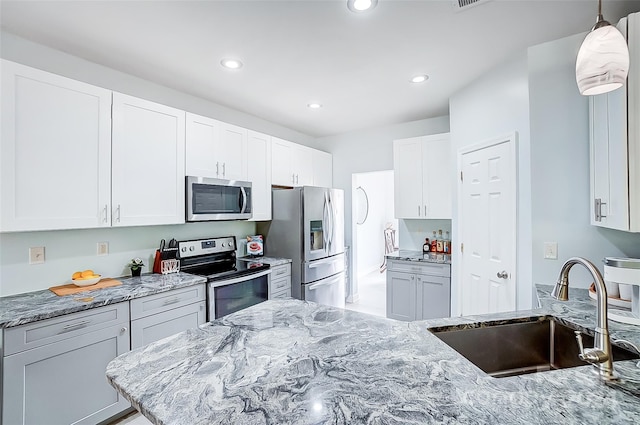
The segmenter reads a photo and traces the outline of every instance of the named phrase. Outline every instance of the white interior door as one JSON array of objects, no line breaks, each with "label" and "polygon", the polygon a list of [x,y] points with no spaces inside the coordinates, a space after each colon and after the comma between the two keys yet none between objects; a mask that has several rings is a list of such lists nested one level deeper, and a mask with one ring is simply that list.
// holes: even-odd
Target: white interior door
[{"label": "white interior door", "polygon": [[458,217],[460,221],[461,260],[460,299],[462,315],[491,313],[516,310],[516,300],[516,179],[515,134],[464,149],[459,154],[459,166],[462,173],[459,188],[460,199]]}]

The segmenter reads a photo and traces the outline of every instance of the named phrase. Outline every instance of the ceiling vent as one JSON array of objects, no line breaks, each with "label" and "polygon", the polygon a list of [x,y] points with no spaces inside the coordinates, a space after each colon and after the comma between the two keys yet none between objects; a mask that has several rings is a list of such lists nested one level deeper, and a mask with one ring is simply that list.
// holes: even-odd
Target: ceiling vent
[{"label": "ceiling vent", "polygon": [[453,6],[455,11],[461,11],[466,10],[474,6],[476,6],[487,2],[491,0],[452,0],[453,2]]}]

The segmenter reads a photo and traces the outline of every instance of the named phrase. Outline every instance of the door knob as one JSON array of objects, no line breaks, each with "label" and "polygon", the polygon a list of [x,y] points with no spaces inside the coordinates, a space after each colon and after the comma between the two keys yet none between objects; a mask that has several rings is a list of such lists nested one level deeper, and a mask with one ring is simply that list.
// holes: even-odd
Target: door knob
[{"label": "door knob", "polygon": [[497,277],[501,279],[506,279],[508,278],[508,274],[507,272],[503,270],[503,271],[497,273]]}]

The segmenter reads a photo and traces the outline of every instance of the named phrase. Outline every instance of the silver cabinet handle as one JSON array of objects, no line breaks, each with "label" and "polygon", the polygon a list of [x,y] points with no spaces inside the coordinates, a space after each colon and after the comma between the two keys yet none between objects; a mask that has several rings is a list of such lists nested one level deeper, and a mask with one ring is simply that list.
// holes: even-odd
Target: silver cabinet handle
[{"label": "silver cabinet handle", "polygon": [[501,279],[506,279],[508,278],[508,274],[507,272],[503,270],[503,271],[497,273],[497,277]]},{"label": "silver cabinet handle", "polygon": [[220,175],[219,174],[219,162],[216,162],[216,176]]},{"label": "silver cabinet handle", "polygon": [[88,320],[83,321],[72,324],[65,325],[61,331],[57,334],[60,334],[80,329],[85,327],[92,322]]},{"label": "silver cabinet handle", "polygon": [[120,204],[117,205],[116,214],[116,221],[119,222],[120,222],[121,216],[121,208]]},{"label": "silver cabinet handle", "polygon": [[296,184],[299,184],[299,176],[300,175],[296,174]]},{"label": "silver cabinet handle", "polygon": [[419,204],[418,206],[418,216],[420,216],[420,214],[421,210]]},{"label": "silver cabinet handle", "polygon": [[226,162],[223,162],[222,168],[223,166],[223,170],[222,174],[224,178],[226,175]]},{"label": "silver cabinet handle", "polygon": [[107,213],[108,209],[107,211],[108,206],[106,203],[103,210],[104,216],[103,222],[106,223],[107,223],[108,218]]},{"label": "silver cabinet handle", "polygon": [[174,298],[167,300],[164,301],[163,306],[165,306],[177,303],[180,301],[180,298],[176,297],[177,298]]},{"label": "silver cabinet handle", "polygon": [[292,183],[295,184],[295,173],[292,173]]},{"label": "silver cabinet handle", "polygon": [[427,213],[427,206],[425,203],[424,208],[424,217],[426,217]]},{"label": "silver cabinet handle", "polygon": [[595,221],[601,222],[602,218],[606,218],[607,216],[602,214],[602,205],[607,205],[607,203],[601,201],[601,198],[596,198],[594,201],[595,217]]}]

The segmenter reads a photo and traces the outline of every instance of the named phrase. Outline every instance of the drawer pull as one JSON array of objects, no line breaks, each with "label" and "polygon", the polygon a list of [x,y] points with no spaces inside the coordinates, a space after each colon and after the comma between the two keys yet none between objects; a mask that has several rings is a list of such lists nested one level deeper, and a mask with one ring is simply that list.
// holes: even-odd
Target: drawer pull
[{"label": "drawer pull", "polygon": [[60,334],[80,329],[86,327],[89,323],[90,325],[91,321],[87,320],[76,323],[65,325],[63,328],[58,334]]},{"label": "drawer pull", "polygon": [[163,306],[171,305],[180,302],[180,298],[176,297],[177,298],[174,298],[167,300],[163,303]]}]

